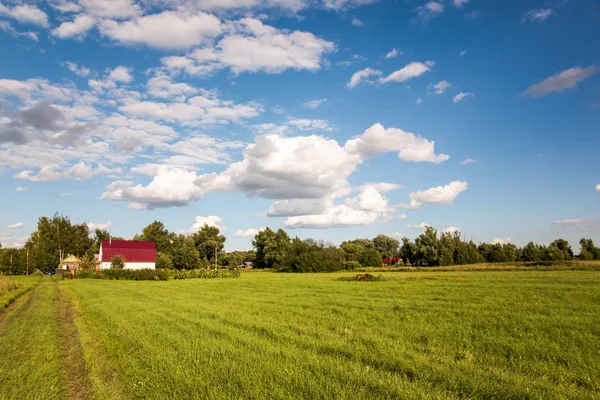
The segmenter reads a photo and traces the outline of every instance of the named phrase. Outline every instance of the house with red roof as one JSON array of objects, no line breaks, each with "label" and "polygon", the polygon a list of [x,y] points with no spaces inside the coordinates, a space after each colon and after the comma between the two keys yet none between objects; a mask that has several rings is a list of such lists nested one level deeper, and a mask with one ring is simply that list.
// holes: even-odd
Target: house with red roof
[{"label": "house with red roof", "polygon": [[154,242],[149,242],[122,240],[102,240],[99,253],[99,261],[101,269],[107,269],[111,267],[111,259],[116,255],[120,256],[125,260],[124,269],[156,269],[155,265],[157,256],[156,247]]}]

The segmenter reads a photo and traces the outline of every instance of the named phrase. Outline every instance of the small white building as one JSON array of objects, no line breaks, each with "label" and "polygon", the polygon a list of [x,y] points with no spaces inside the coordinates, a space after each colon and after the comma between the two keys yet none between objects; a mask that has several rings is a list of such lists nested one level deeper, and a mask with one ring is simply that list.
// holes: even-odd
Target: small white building
[{"label": "small white building", "polygon": [[116,255],[120,256],[125,260],[124,269],[156,269],[155,265],[157,256],[156,248],[154,242],[148,242],[121,240],[105,240],[101,242],[99,254],[100,269],[107,269],[111,267],[111,259]]}]

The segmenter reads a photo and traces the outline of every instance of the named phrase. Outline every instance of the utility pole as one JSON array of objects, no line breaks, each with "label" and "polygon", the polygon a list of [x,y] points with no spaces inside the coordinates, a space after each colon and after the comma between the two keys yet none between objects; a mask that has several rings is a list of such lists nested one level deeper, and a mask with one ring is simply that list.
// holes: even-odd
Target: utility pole
[{"label": "utility pole", "polygon": [[216,245],[215,248],[215,268],[218,269],[218,245]]}]

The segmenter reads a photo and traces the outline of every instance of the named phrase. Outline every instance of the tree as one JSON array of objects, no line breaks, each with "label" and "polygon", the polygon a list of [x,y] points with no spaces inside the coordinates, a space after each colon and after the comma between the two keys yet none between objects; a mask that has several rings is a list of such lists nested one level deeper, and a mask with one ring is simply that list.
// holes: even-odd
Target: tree
[{"label": "tree", "polygon": [[30,256],[35,267],[44,270],[51,268],[56,268],[62,260],[67,254],[72,254],[78,257],[82,257],[93,244],[93,240],[89,236],[89,229],[85,223],[81,224],[72,224],[68,217],[56,214],[52,218],[42,217],[38,220],[37,231],[31,234],[32,250]]},{"label": "tree", "polygon": [[361,257],[365,250],[365,249],[362,245],[350,242],[343,242],[340,247],[344,252],[346,262],[347,261],[358,261]]},{"label": "tree", "polygon": [[531,262],[532,261],[541,261],[541,251],[539,247],[532,242],[530,242],[523,248],[522,253],[522,260]]},{"label": "tree", "polygon": [[156,268],[163,269],[173,269],[174,265],[172,260],[170,256],[165,253],[159,252],[157,253]]},{"label": "tree", "polygon": [[437,236],[437,232],[433,227],[428,226],[425,230],[415,241],[417,249],[417,256],[418,264],[421,265],[426,264],[424,265],[432,266],[439,265],[438,243]]},{"label": "tree", "polygon": [[281,264],[282,260],[290,246],[290,239],[286,232],[280,228],[276,233],[268,227],[256,235],[252,242],[256,252],[256,268],[278,268]]},{"label": "tree", "polygon": [[587,239],[583,238],[579,241],[581,246],[580,258],[584,260],[600,260],[600,248],[596,247],[591,239]]},{"label": "tree", "polygon": [[563,254],[564,256],[563,260],[572,260],[574,254],[568,241],[564,239],[561,238],[554,241],[550,244],[550,246],[554,246],[560,250]]},{"label": "tree", "polygon": [[454,233],[449,232],[445,232],[440,235],[438,243],[438,261],[439,265],[448,266],[454,264],[454,255],[456,246],[455,235],[459,235],[458,231]]},{"label": "tree", "polygon": [[114,269],[123,269],[126,261],[125,258],[120,255],[117,254],[110,258],[111,267],[109,268]]},{"label": "tree", "polygon": [[155,243],[157,251],[172,255],[173,249],[173,243],[175,235],[174,233],[170,233],[165,227],[163,223],[159,221],[154,221],[143,229],[141,235],[134,236],[133,240],[140,241],[150,241]]},{"label": "tree", "polygon": [[220,235],[220,231],[218,227],[211,226],[204,224],[197,233],[193,234],[192,237],[201,260],[205,260],[210,263],[214,263],[216,258],[218,258],[218,252],[222,251],[226,239],[224,235]]},{"label": "tree", "polygon": [[417,255],[418,251],[415,243],[414,243],[408,238],[404,237],[402,240],[402,245],[400,249],[400,255],[404,261],[409,263],[413,262],[417,259]]},{"label": "tree", "polygon": [[[83,271],[94,271],[96,268],[96,263],[93,257],[93,256],[88,253],[81,257],[79,263],[79,269]],[[111,261],[111,268],[112,266],[112,259]]]},{"label": "tree", "polygon": [[375,248],[380,254],[382,258],[392,258],[397,256],[399,252],[399,242],[397,239],[387,236],[383,234],[378,234],[373,240],[373,244]]},{"label": "tree", "polygon": [[194,269],[199,268],[201,262],[193,239],[182,234],[176,236],[173,245],[172,262],[175,269]]},{"label": "tree", "polygon": [[282,259],[280,267],[281,271],[300,272],[330,272],[342,270],[344,266],[344,252],[334,246],[327,245],[322,242],[318,242],[311,239],[301,240],[296,237],[291,242],[286,253]]},{"label": "tree", "polygon": [[367,267],[382,267],[382,260],[381,256],[378,251],[374,248],[369,248],[364,251],[361,257],[358,261],[360,262],[362,266]]}]

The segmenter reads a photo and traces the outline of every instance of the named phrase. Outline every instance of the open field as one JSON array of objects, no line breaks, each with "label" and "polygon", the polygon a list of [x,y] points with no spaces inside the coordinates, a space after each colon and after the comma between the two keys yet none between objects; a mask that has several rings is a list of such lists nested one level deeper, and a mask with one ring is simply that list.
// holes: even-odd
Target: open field
[{"label": "open field", "polygon": [[266,272],[243,273],[240,279],[207,279],[152,282],[89,280],[58,281],[45,276],[37,286],[0,313],[0,398],[156,398],[322,398],[440,398],[554,398],[600,398],[600,273],[595,271],[452,271],[448,272],[386,272],[381,282],[348,282],[335,279],[352,273],[320,274],[281,274]]}]

